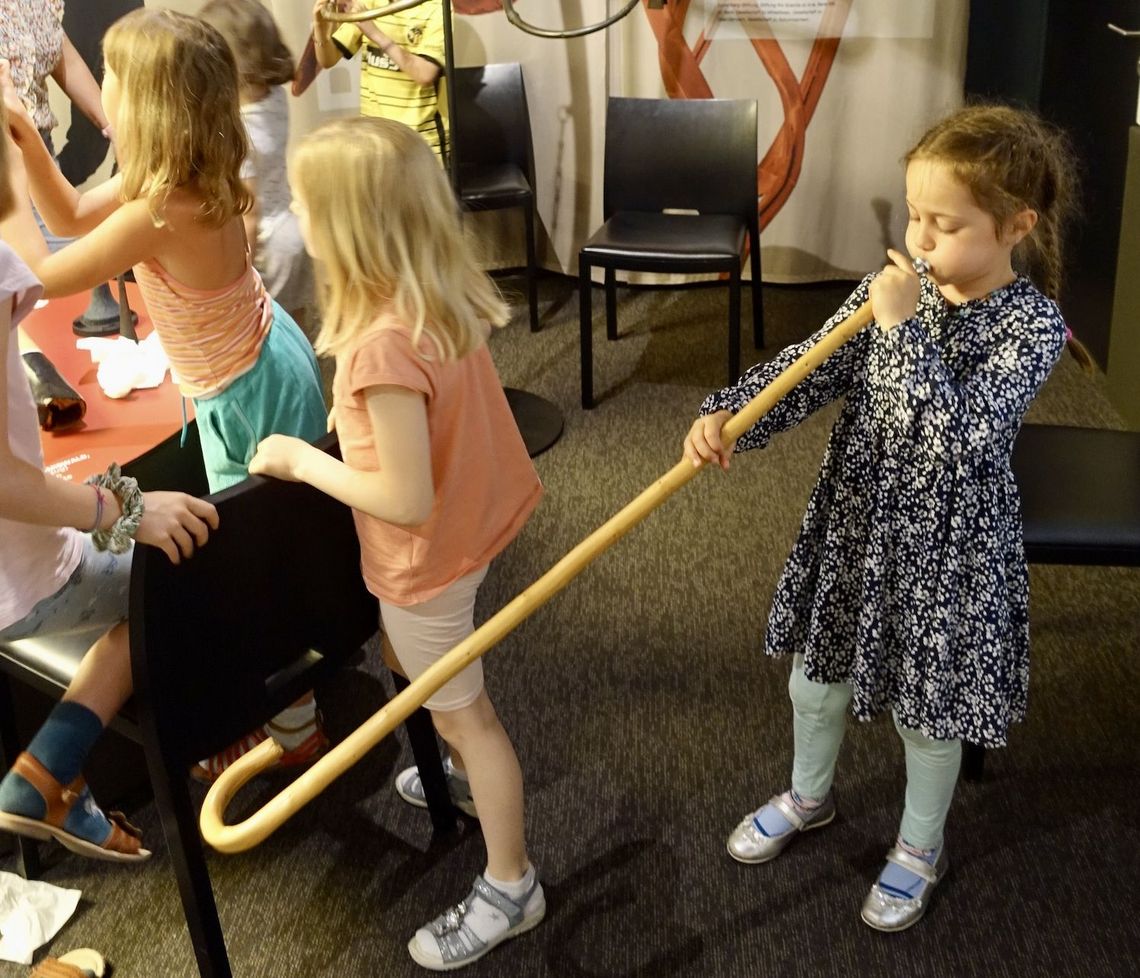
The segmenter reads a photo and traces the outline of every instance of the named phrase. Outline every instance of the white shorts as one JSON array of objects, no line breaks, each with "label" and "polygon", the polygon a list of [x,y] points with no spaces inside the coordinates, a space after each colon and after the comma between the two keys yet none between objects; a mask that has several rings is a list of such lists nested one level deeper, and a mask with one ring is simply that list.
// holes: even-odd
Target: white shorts
[{"label": "white shorts", "polygon": [[[489,568],[485,566],[455,581],[444,592],[429,600],[415,605],[400,607],[380,601],[381,618],[385,632],[407,677],[413,681],[474,631],[474,609],[476,593]],[[483,673],[481,661],[476,660],[447,682],[423,704],[431,711],[452,711],[471,705],[483,689]]]}]

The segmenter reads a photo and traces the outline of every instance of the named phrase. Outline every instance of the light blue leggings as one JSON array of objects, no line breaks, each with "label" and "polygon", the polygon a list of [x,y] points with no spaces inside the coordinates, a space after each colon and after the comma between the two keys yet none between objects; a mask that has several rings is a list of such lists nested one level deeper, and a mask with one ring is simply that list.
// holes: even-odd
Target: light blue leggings
[{"label": "light blue leggings", "polygon": [[[802,798],[823,799],[831,788],[838,754],[844,734],[852,690],[849,684],[823,684],[812,681],[804,675],[802,655],[794,655],[788,693],[793,703],[795,752],[791,786]],[[907,774],[905,804],[899,834],[910,845],[925,849],[941,846],[946,818],[957,781],[961,759],[961,742],[957,740],[935,740],[901,725],[894,715],[895,726],[904,744]]]}]

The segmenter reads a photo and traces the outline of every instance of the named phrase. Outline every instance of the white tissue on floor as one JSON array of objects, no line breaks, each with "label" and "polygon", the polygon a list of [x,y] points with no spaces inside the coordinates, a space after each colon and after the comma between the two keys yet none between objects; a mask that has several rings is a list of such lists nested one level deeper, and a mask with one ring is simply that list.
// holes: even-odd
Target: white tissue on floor
[{"label": "white tissue on floor", "polygon": [[65,889],[40,881],[28,881],[12,873],[0,872],[0,959],[25,965],[31,964],[36,950],[52,939],[74,913],[81,895],[81,890]]},{"label": "white tissue on floor", "polygon": [[137,343],[120,336],[109,338],[85,338],[77,341],[77,347],[87,351],[98,366],[97,380],[104,393],[110,398],[123,398],[133,390],[154,388],[161,384],[169,367],[169,361],[159,342],[157,333],[153,332]]}]

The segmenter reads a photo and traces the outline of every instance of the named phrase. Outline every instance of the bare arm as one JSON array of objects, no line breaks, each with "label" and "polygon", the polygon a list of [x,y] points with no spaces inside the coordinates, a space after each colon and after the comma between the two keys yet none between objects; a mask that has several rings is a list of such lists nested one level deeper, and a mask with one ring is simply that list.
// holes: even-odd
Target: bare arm
[{"label": "bare arm", "polygon": [[50,253],[34,216],[26,191],[18,183],[19,164],[11,166],[15,204],[10,214],[0,221],[0,234],[40,279],[49,298],[83,291],[105,282],[137,263],[158,253],[169,230],[154,226],[145,200],[134,200],[118,208],[89,233],[54,254]]},{"label": "bare arm", "polygon": [[65,34],[63,41],[61,57],[52,72],[53,78],[75,106],[101,131],[108,129],[108,122],[103,111],[99,86],[88,67]]},{"label": "bare arm", "polygon": [[[323,11],[327,5],[325,0],[316,0],[313,9],[313,30],[314,48],[317,59],[322,68],[332,68],[342,59],[342,52],[332,39],[332,34],[338,25],[324,18]],[[348,5],[337,4],[338,8]]]},{"label": "bare arm", "polygon": [[431,60],[407,51],[382,30],[373,20],[360,22],[359,26],[364,35],[370,39],[397,67],[419,85],[434,85],[441,72],[440,65]]},{"label": "bare arm", "polygon": [[55,234],[68,237],[85,234],[107,217],[119,204],[120,177],[116,176],[88,192],[80,194],[61,173],[12,85],[7,62],[0,62],[0,87],[8,117],[8,131],[3,138],[11,138],[8,154],[14,189],[18,195],[26,196],[29,188],[46,225]]},{"label": "bare arm", "polygon": [[[96,490],[91,486],[70,482],[50,475],[14,455],[8,437],[8,414],[7,369],[0,369],[0,468],[0,516],[18,522],[51,527],[71,527],[85,531],[110,529],[122,514],[119,502],[112,492],[103,491],[103,506],[98,528],[94,524],[99,510]],[[209,531],[218,527],[218,513],[210,503],[181,493],[169,492],[144,493],[144,513],[136,535],[137,542],[160,548],[175,564],[207,541]],[[0,302],[0,368],[7,362],[10,343],[14,342],[11,317],[15,299]]]},{"label": "bare arm", "polygon": [[379,386],[368,389],[367,400],[379,466],[377,472],[356,470],[298,439],[275,435],[261,442],[248,470],[252,473],[305,482],[352,508],[387,522],[402,526],[419,526],[431,516],[434,498],[426,404],[421,393],[397,386]]},{"label": "bare arm", "polygon": [[[0,369],[0,431],[5,434],[0,439],[0,515],[7,519],[24,523],[60,527],[73,527],[84,530],[92,530],[96,512],[96,497],[92,487],[67,482],[50,476],[14,455],[10,447],[8,414],[7,369]],[[0,303],[0,365],[6,364],[10,346],[16,339],[11,328],[14,296]],[[109,499],[104,523],[108,526],[119,516],[117,504]]]}]

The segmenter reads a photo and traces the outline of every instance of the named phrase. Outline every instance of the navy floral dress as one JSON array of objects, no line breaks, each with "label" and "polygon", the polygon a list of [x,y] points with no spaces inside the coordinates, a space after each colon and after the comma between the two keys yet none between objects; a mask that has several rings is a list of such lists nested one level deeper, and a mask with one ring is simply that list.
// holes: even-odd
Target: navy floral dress
[{"label": "navy floral dress", "polygon": [[[853,685],[852,713],[865,720],[892,706],[901,724],[936,739],[962,739],[989,747],[1004,746],[1008,724],[1025,716],[1028,679],[1028,579],[1017,489],[1010,468],[1011,449],[1024,414],[1064,349],[1066,329],[1058,308],[1024,276],[1013,283],[956,307],[947,303],[931,281],[924,277],[916,316],[885,333],[873,326],[857,334],[738,440],[737,451],[764,446],[775,432],[789,429],[832,400],[845,396],[797,539],[774,595],[766,642],[768,654],[804,653],[806,677],[818,682]],[[707,397],[700,413],[739,409],[806,350],[867,300],[870,275],[815,336],[750,369],[736,384]]]}]

